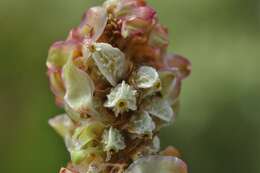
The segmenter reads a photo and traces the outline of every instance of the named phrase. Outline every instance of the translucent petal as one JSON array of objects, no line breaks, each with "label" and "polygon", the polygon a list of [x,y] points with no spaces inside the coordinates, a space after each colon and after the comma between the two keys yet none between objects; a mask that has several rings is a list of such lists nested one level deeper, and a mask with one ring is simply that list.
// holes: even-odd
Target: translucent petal
[{"label": "translucent petal", "polygon": [[[100,154],[101,152],[101,150],[99,148],[95,147],[89,147],[85,149],[74,149],[76,148],[69,150],[72,162],[72,163],[78,165],[82,163],[80,162],[87,161],[88,161],[89,157],[93,159],[91,156],[96,156]],[[86,166],[85,164],[85,168],[86,170]]]},{"label": "translucent petal", "polygon": [[184,78],[188,77],[191,72],[191,65],[190,61],[182,56],[175,54],[171,55],[167,55],[165,58],[165,63],[166,67],[167,67],[172,70],[175,70],[177,74],[181,79],[186,79]]},{"label": "translucent petal", "polygon": [[50,67],[48,70],[48,76],[51,90],[55,96],[56,98],[56,104],[61,107],[63,106],[65,91],[64,83],[62,79],[62,70],[60,68]]},{"label": "translucent petal", "polygon": [[79,28],[79,34],[85,37],[91,38],[91,40],[96,41],[102,34],[106,26],[108,19],[107,13],[105,8],[97,6],[98,7],[93,7],[88,10],[85,14],[83,18],[82,22]]},{"label": "translucent petal", "polygon": [[125,112],[129,110],[133,110],[133,111],[137,109],[136,102],[137,91],[133,89],[130,85],[126,84],[124,80],[123,82],[113,89],[111,91],[109,95],[107,95],[108,100],[105,102],[104,106],[109,108],[113,108],[113,109],[116,114],[117,117],[119,113],[121,113]]},{"label": "translucent petal", "polygon": [[98,114],[94,109],[93,104],[93,95],[95,88],[93,82],[88,75],[88,74],[83,71],[79,70],[73,63],[70,59],[64,67],[63,72],[64,84],[65,82],[66,93],[64,99],[66,103],[72,109],[76,112],[83,113],[87,113],[94,116]]},{"label": "translucent petal", "polygon": [[141,35],[150,30],[150,29],[152,25],[151,21],[143,19],[137,18],[132,18],[123,22],[122,26],[121,31],[122,36],[125,38],[132,36]]},{"label": "translucent petal", "polygon": [[102,141],[104,145],[104,151],[108,151],[106,152],[113,151],[118,152],[120,150],[124,149],[126,147],[123,136],[121,135],[120,131],[112,127],[111,126],[109,130],[105,130],[104,132]]},{"label": "translucent petal", "polygon": [[162,88],[161,93],[164,98],[168,100],[171,105],[172,105],[176,102],[179,97],[181,89],[181,79],[177,77],[175,72],[171,71],[163,71],[159,72],[159,73],[162,84]]},{"label": "translucent petal", "polygon": [[116,86],[116,85],[125,75],[127,71],[127,64],[124,53],[122,52],[117,48],[112,47],[110,44],[104,43],[95,43],[93,44],[94,48],[94,53],[93,51],[92,56],[96,63],[100,71],[104,76],[110,83],[111,85]]},{"label": "translucent petal", "polygon": [[187,173],[187,167],[185,163],[181,160],[175,157],[165,156],[148,156],[137,160],[131,164],[125,172],[126,173]]},{"label": "translucent petal", "polygon": [[160,88],[161,84],[160,80],[159,75],[156,70],[152,67],[147,66],[143,66],[139,68],[136,73],[134,73],[133,79],[135,84],[138,88],[142,88],[144,89],[156,87]]},{"label": "translucent petal", "polygon": [[67,115],[68,114],[61,114],[63,115],[59,115],[49,120],[49,125],[56,130],[58,134],[59,133],[62,137],[64,137],[71,134],[71,133],[75,127],[74,123],[72,121]]},{"label": "translucent petal", "polygon": [[72,150],[70,153],[72,163],[77,164],[78,164],[83,160],[84,160],[86,156],[86,152],[83,150]]},{"label": "translucent petal", "polygon": [[49,50],[49,52],[47,60],[47,65],[49,68],[52,67],[60,68],[64,66],[70,57],[71,58],[79,53],[79,45],[77,42],[73,41],[65,41],[67,42],[60,41],[62,42],[57,42],[53,44]]},{"label": "translucent petal", "polygon": [[125,20],[133,18],[137,18],[145,20],[151,21],[156,18],[155,17],[156,13],[154,9],[148,6],[139,6],[141,7],[136,7],[131,9],[130,11],[130,9],[127,11],[118,11],[117,16],[119,18]]},{"label": "translucent petal", "polygon": [[129,128],[128,128],[131,133],[135,133],[140,135],[147,134],[152,134],[153,130],[155,130],[155,123],[154,123],[152,118],[150,117],[149,113],[145,112],[140,112],[142,113],[137,113],[133,115],[133,117],[130,122]]},{"label": "translucent petal", "polygon": [[120,17],[124,17],[129,14],[131,14],[132,10],[138,7],[141,7],[146,5],[145,0],[121,0],[117,7],[116,14],[116,16],[120,18]]},{"label": "translucent petal", "polygon": [[95,141],[93,140],[98,140],[98,139],[102,134],[105,127],[101,122],[97,121],[85,121],[84,124],[77,128],[76,128],[74,133],[72,137],[72,139],[77,145],[77,147],[82,148],[83,148],[89,143]]},{"label": "translucent petal", "polygon": [[149,45],[151,45],[153,47],[157,47],[162,48],[167,47],[169,42],[168,33],[167,29],[160,25],[160,24],[156,24],[158,25],[155,25],[151,32],[150,36],[149,37]]},{"label": "translucent petal", "polygon": [[81,113],[74,110],[66,103],[64,104],[64,108],[67,114],[73,121],[78,122],[80,121],[81,117]]},{"label": "translucent petal", "polygon": [[165,100],[159,97],[153,97],[151,98],[147,98],[142,106],[144,111],[146,111],[150,114],[166,122],[170,122],[173,121],[174,117],[174,113],[169,103]]}]

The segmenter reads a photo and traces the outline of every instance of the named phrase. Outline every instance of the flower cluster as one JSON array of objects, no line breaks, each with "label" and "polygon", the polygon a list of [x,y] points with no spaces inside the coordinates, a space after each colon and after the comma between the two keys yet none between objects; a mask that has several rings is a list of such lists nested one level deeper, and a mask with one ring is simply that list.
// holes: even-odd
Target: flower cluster
[{"label": "flower cluster", "polygon": [[61,168],[60,173],[151,173],[155,172],[176,173],[186,173],[187,169],[183,161],[177,158],[179,154],[175,148],[169,147],[160,153],[160,142],[158,135],[160,128],[173,123],[175,119],[179,104],[179,98],[182,80],[188,76],[191,70],[191,66],[188,60],[179,55],[166,53],[168,42],[168,30],[159,23],[155,11],[142,0],[108,0],[101,6],[90,8],[85,14],[79,26],[71,30],[66,40],[54,43],[50,48],[47,63],[49,80],[51,89],[55,96],[57,105],[63,108],[66,113],[50,119],[49,123],[63,138],[71,157],[71,161],[66,168]]}]

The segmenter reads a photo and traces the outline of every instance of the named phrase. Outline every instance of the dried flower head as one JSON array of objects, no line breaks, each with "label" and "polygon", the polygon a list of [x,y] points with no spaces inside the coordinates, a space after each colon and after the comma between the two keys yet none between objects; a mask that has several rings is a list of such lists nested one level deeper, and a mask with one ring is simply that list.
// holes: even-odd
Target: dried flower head
[{"label": "dried flower head", "polygon": [[92,7],[86,12],[80,25],[71,30],[66,40],[54,43],[50,48],[47,60],[48,75],[51,89],[55,96],[57,105],[63,108],[66,113],[51,119],[49,123],[62,137],[70,154],[71,160],[67,167],[61,169],[59,173],[156,173],[160,172],[169,173],[186,173],[187,169],[185,163],[176,157],[178,152],[172,146],[160,153],[160,140],[158,136],[160,128],[174,122],[180,98],[181,82],[191,73],[191,63],[183,57],[175,54],[171,55],[166,53],[169,41],[167,29],[159,23],[155,10],[149,6],[144,0],[106,0],[102,6]]}]

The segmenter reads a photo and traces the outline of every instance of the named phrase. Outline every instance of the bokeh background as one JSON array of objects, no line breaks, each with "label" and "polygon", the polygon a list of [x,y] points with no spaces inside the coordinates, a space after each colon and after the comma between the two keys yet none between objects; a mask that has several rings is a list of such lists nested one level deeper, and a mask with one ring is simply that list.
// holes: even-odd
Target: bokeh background
[{"label": "bokeh background", "polygon": [[[171,144],[182,150],[183,158],[188,164],[190,173],[256,173],[260,171],[260,70],[260,0],[147,0],[158,12],[159,18],[163,24],[169,27],[171,44],[168,51],[180,53],[188,57],[193,62],[193,71],[191,77],[184,82],[182,93],[182,105],[180,114],[174,126],[164,129],[161,134],[163,147]],[[0,0],[0,7],[0,145],[0,172],[11,173],[58,173],[59,168],[67,163],[68,157],[62,139],[47,125],[47,119],[63,111],[55,106],[53,97],[48,87],[45,64],[48,48],[55,40],[61,40],[65,38],[70,28],[79,24],[83,12],[90,6],[100,4],[102,0]]]}]

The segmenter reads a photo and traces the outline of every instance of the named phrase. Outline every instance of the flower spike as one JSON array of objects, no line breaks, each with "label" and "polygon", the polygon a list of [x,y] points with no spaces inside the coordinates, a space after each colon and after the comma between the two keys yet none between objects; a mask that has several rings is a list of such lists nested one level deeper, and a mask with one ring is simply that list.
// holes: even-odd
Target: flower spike
[{"label": "flower spike", "polygon": [[147,4],[145,0],[106,0],[102,6],[93,7],[86,11],[80,24],[71,30],[65,40],[54,43],[49,50],[47,61],[47,72],[51,89],[58,105],[64,109],[65,113],[57,116],[49,120],[49,125],[63,138],[71,160],[67,166],[61,169],[59,173],[187,173],[187,166],[179,157],[180,153],[172,146],[160,151],[160,143],[159,132],[161,128],[174,123],[179,107],[182,82],[191,74],[191,63],[185,58],[176,54],[167,54],[167,48],[169,43],[168,30],[160,24],[155,10]]}]

